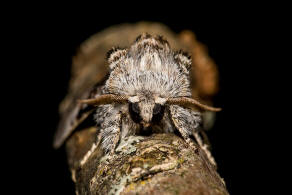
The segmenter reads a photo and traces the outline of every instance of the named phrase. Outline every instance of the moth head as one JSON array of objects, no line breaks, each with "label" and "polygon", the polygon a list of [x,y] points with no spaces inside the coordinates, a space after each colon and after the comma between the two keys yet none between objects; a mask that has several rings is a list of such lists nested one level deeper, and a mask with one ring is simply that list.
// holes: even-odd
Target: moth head
[{"label": "moth head", "polygon": [[153,124],[156,124],[160,122],[164,115],[166,98],[154,97],[147,95],[145,96],[133,96],[128,98],[129,104],[129,112],[130,116],[135,123],[139,123],[143,125],[146,128]]}]

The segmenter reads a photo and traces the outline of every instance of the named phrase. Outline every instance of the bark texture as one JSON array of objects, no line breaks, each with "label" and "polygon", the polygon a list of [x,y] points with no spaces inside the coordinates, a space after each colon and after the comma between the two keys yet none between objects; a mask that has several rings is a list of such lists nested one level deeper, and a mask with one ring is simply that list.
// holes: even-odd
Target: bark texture
[{"label": "bark texture", "polygon": [[[194,151],[179,137],[173,134],[155,134],[146,137],[136,136],[131,136],[126,139],[121,141],[114,155],[105,155],[101,149],[95,144],[99,141],[97,137],[98,131],[97,127],[92,126],[75,132],[66,143],[69,166],[72,173],[72,178],[76,185],[76,193],[79,194],[228,194],[224,182],[220,177],[216,171],[216,167],[209,163],[204,152],[198,146],[198,150]],[[189,52],[192,56],[193,61],[192,76],[192,88],[193,96],[199,98],[209,104],[212,104],[212,98],[218,89],[218,74],[216,66],[212,59],[208,55],[204,46],[196,40],[195,35],[189,31],[184,31],[179,34],[175,34],[166,27],[157,23],[149,23],[144,22],[135,24],[125,24],[112,27],[94,35],[82,44],[77,54],[73,59],[72,74],[68,94],[60,106],[60,113],[63,114],[72,103],[89,87],[102,80],[108,69],[105,59],[106,52],[113,46],[127,47],[133,42],[138,35],[144,32],[162,35],[167,39],[174,50],[182,49]],[[212,123],[215,116],[211,115],[208,118],[208,124]]]},{"label": "bark texture", "polygon": [[[74,180],[76,184],[76,193],[79,194],[173,194],[228,194],[223,181],[218,174],[214,166],[210,164],[203,151],[199,149],[195,151],[191,148],[180,138],[173,134],[155,134],[148,137],[131,136],[121,142],[114,155],[103,155],[103,153],[98,147],[91,151],[90,150],[94,140],[93,138],[96,134],[96,128],[91,128],[77,133],[67,142],[68,158]],[[91,140],[91,142],[86,141]]]}]

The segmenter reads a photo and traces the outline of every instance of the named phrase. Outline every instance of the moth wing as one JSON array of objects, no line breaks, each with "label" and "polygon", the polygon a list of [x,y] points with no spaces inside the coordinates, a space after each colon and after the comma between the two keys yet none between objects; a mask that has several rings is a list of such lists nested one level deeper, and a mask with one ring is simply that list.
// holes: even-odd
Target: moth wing
[{"label": "moth wing", "polygon": [[85,92],[80,98],[75,98],[75,101],[71,101],[73,102],[64,113],[61,114],[61,119],[54,137],[53,146],[56,149],[60,147],[72,133],[77,127],[95,111],[95,107],[88,105],[84,104],[82,105],[77,103],[77,99],[84,99],[93,98],[94,96],[102,94],[102,85],[95,85],[95,86]]}]

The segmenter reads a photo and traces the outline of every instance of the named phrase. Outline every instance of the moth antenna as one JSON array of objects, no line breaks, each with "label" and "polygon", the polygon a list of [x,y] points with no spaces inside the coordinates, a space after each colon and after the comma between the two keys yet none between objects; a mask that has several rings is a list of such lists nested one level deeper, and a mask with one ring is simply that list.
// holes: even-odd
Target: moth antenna
[{"label": "moth antenna", "polygon": [[220,108],[218,108],[206,105],[201,103],[197,100],[191,98],[185,97],[180,97],[178,98],[169,98],[166,103],[169,104],[179,105],[186,106],[197,106],[205,110],[217,112],[223,110]]},{"label": "moth antenna", "polygon": [[96,98],[90,99],[78,100],[78,103],[83,104],[87,104],[96,106],[104,104],[109,104],[115,102],[123,103],[128,101],[128,96],[122,95],[106,94],[99,96]]}]

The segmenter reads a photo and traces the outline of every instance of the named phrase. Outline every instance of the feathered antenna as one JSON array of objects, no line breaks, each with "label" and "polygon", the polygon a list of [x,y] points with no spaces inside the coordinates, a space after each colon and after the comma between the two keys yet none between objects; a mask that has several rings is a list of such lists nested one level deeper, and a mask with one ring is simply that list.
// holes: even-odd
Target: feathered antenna
[{"label": "feathered antenna", "polygon": [[217,112],[222,110],[221,108],[217,108],[206,105],[201,103],[197,100],[191,98],[185,97],[179,97],[177,98],[171,98],[167,99],[166,103],[169,104],[175,105],[190,106],[196,106],[201,108],[205,110]]},{"label": "feathered antenna", "polygon": [[[127,102],[129,98],[129,96],[121,95],[108,94],[104,94],[104,95],[99,96],[96,98],[80,100],[77,101],[82,104],[87,104],[96,106],[104,104],[109,104],[114,102],[123,103]],[[185,97],[179,97],[177,98],[168,98],[166,102],[166,104],[175,105],[188,106],[186,107],[191,106],[189,107],[195,106],[199,107],[205,110],[217,112],[223,110],[220,108],[218,108],[206,105],[201,103],[197,100],[191,98]]]},{"label": "feathered antenna", "polygon": [[78,100],[79,103],[83,104],[87,104],[96,106],[104,104],[109,104],[115,102],[123,103],[127,102],[129,97],[124,95],[105,94],[100,96],[99,96],[96,98],[90,99]]}]

